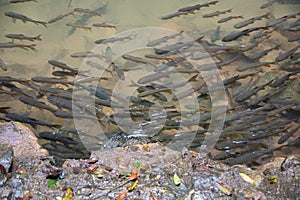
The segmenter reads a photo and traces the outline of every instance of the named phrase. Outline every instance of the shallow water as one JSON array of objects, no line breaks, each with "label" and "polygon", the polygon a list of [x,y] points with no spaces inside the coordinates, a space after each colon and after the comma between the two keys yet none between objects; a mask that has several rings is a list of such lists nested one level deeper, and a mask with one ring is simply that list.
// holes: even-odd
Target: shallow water
[{"label": "shallow water", "polygon": [[[69,1],[40,0],[37,2],[10,4],[3,0],[0,3],[0,43],[12,41],[4,36],[6,34],[17,33],[21,33],[25,35],[34,36],[41,34],[42,41],[36,41],[36,51],[28,51],[21,49],[6,49],[0,52],[0,57],[8,65],[8,71],[4,72],[0,70],[0,75],[24,78],[29,79],[35,76],[50,76],[53,69],[47,61],[53,59],[66,63],[71,66],[79,68],[83,62],[81,59],[73,58],[70,55],[75,52],[92,51],[97,45],[93,42],[99,39],[108,38],[118,33],[132,29],[142,27],[156,27],[167,28],[179,31],[183,30],[190,37],[195,39],[203,35],[209,41],[219,25],[216,21],[229,15],[241,15],[246,19],[266,13],[270,12],[274,18],[299,11],[300,5],[281,5],[275,4],[271,7],[266,9],[260,9],[259,7],[263,2],[259,0],[245,1],[247,0],[221,0],[217,5],[202,9],[186,16],[182,16],[167,20],[161,20],[162,16],[172,13],[183,7],[200,3],[205,3],[206,1],[189,0],[185,1],[175,0],[154,1],[127,0],[121,1],[117,0],[103,1],[94,0],[86,1],[73,0],[68,7]],[[28,22],[24,23],[18,19],[14,24],[11,19],[3,14],[4,12],[11,11],[22,14],[36,20],[47,21],[59,15],[67,13],[71,11],[75,8],[85,8],[93,10],[102,7],[101,11],[102,17],[98,16],[89,16],[85,23],[80,25],[90,26],[94,23],[101,23],[105,22],[115,24],[118,29],[92,27],[92,31],[77,29],[73,32],[71,27],[64,25],[67,23],[74,23],[79,22],[85,14],[75,13],[53,24],[48,24],[48,28]],[[13,101],[14,105],[13,112],[27,113],[34,117],[54,123],[72,124],[72,119],[70,122],[63,119],[56,118],[48,111],[41,111],[35,108],[28,109],[24,104],[20,103],[13,97],[9,97],[6,95],[1,95],[1,106],[11,106]],[[233,31],[233,25],[242,19],[236,19],[220,25],[220,38]],[[129,78],[124,85],[118,86],[126,94],[125,88],[135,76],[141,76],[146,71],[134,71],[126,72]],[[203,18],[202,15],[219,10],[226,10],[232,8],[232,12],[221,16],[210,18]],[[251,27],[256,26],[265,26],[266,19],[254,23]],[[283,39],[280,43],[288,49],[287,41]],[[223,78],[228,74],[232,75],[233,71],[221,73]],[[19,43],[31,44],[32,42],[24,41]],[[216,44],[222,44],[221,40],[217,40]],[[108,108],[107,113],[112,112]]]}]

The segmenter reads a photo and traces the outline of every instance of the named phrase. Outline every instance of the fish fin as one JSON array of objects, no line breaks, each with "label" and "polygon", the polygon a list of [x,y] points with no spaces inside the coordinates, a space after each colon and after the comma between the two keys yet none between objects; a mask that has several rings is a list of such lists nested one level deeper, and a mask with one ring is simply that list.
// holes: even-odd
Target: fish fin
[{"label": "fish fin", "polygon": [[38,22],[41,24],[46,27],[44,28],[47,28],[47,22]]},{"label": "fish fin", "polygon": [[[26,48],[28,48],[34,51],[36,51],[36,50],[34,46],[37,46],[35,44],[33,45],[27,46]],[[29,49],[25,49],[27,50]]]},{"label": "fish fin", "polygon": [[42,41],[41,36],[41,34],[40,34],[34,38],[37,40]]},{"label": "fish fin", "polygon": [[0,112],[3,113],[8,113],[7,110],[11,108],[9,107],[0,107]]},{"label": "fish fin", "polygon": [[131,79],[132,84],[130,85],[127,86],[129,87],[139,87],[139,85],[133,81]]},{"label": "fish fin", "polygon": [[54,124],[50,126],[52,127],[50,128],[57,128],[58,129],[62,128],[62,125]]},{"label": "fish fin", "polygon": [[37,129],[37,125],[35,124],[30,124],[31,127],[35,129]]},{"label": "fish fin", "polygon": [[23,23],[26,23],[27,21],[23,19],[21,19]]},{"label": "fish fin", "polygon": [[16,19],[14,18],[12,18],[13,23],[17,22],[16,21]]},{"label": "fish fin", "polygon": [[28,51],[28,48],[30,47],[19,47],[21,48]]},{"label": "fish fin", "polygon": [[197,74],[193,76],[187,81],[189,82],[193,82],[197,81],[198,74]]}]

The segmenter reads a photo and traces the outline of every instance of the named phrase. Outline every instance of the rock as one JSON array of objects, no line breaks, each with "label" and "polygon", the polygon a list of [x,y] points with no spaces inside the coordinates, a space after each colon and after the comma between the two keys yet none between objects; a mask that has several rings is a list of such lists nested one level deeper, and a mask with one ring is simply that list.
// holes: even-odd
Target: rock
[{"label": "rock", "polygon": [[9,172],[9,170],[11,167],[13,156],[13,149],[9,146],[11,145],[5,144],[1,144],[0,142],[0,165],[2,165],[5,169],[5,173]]},{"label": "rock", "polygon": [[10,123],[5,123],[0,126],[0,143],[3,144],[8,144],[12,147],[13,151],[14,158],[14,162],[17,162],[25,158],[36,157],[48,156],[48,155],[47,151],[41,148],[36,137],[32,131],[27,127],[17,122],[8,122]]}]

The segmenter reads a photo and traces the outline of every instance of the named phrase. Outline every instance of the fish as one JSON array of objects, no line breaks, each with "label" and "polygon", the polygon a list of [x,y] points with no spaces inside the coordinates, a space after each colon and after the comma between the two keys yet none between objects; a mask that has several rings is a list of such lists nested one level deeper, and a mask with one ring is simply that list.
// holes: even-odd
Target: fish
[{"label": "fish", "polygon": [[[138,87],[137,90],[140,93],[147,91],[149,91],[153,90],[153,88],[139,85],[136,83],[132,81],[133,84],[131,85],[134,86]],[[167,102],[168,100],[163,94],[159,93],[155,93],[151,95],[153,96],[160,100],[164,102]],[[144,103],[145,103],[145,101],[141,101]],[[139,99],[138,96],[137,98]]]},{"label": "fish", "polygon": [[267,20],[266,26],[268,27],[277,25],[291,18],[295,18],[296,16],[300,14],[300,12],[296,13],[294,13],[287,15],[284,16],[279,18],[272,19],[268,21]]},{"label": "fish", "polygon": [[245,71],[251,69],[257,68],[262,66],[266,66],[270,67],[270,65],[277,63],[275,62],[258,62],[260,61],[252,63],[251,63],[240,66],[235,69],[240,72]]},{"label": "fish", "polygon": [[48,60],[48,63],[53,66],[56,67],[58,67],[64,70],[68,70],[72,72],[77,73],[79,69],[78,68],[74,68],[69,66],[66,64],[65,63],[54,60]]},{"label": "fish", "polygon": [[300,19],[296,20],[296,21],[283,25],[283,30],[290,30],[292,28],[296,27],[300,25]]},{"label": "fish", "polygon": [[210,13],[205,14],[204,13],[203,18],[208,18],[218,16],[222,14],[231,13],[232,11],[232,9],[228,9],[228,10],[221,11],[217,11]]},{"label": "fish", "polygon": [[7,71],[8,68],[7,67],[3,60],[0,58],[0,67],[3,71]]},{"label": "fish", "polygon": [[16,20],[17,19],[21,20],[23,23],[30,22],[31,22],[38,25],[39,24],[40,24],[47,28],[47,22],[40,21],[34,20],[21,14],[20,14],[13,12],[5,12],[5,15],[12,18],[14,23]]},{"label": "fish", "polygon": [[21,83],[24,82],[28,82],[28,80],[19,78],[15,78],[8,76],[0,76],[0,82],[17,82]]},{"label": "fish", "polygon": [[71,54],[70,56],[74,58],[89,58],[94,57],[102,59],[106,57],[102,54],[100,54],[92,52],[86,51],[88,52],[76,52]]},{"label": "fish", "polygon": [[267,27],[255,27],[251,28],[245,29],[241,31],[236,31],[232,32],[226,36],[225,35],[222,39],[223,42],[228,42],[233,41],[239,38],[244,35],[249,35],[250,32],[256,31],[262,29],[270,29]]},{"label": "fish", "polygon": [[45,132],[40,132],[38,135],[39,138],[45,139],[53,141],[58,141],[64,144],[71,144],[75,145],[79,143],[79,142],[74,140],[70,137],[63,136],[62,134],[58,132],[54,132],[44,131]]},{"label": "fish", "polygon": [[104,44],[113,43],[119,41],[124,41],[133,39],[133,36],[131,35],[127,36],[119,37],[114,37],[108,38],[97,40],[94,42],[97,44]]},{"label": "fish", "polygon": [[64,25],[69,26],[71,27],[85,30],[90,31],[92,31],[92,27],[87,26],[83,26],[76,24],[74,24],[68,23]]},{"label": "fish", "polygon": [[147,60],[143,59],[139,57],[133,56],[126,54],[125,54],[121,56],[123,57],[121,58],[125,58],[124,59],[132,61],[137,63],[141,63],[149,65],[155,66],[157,65]]},{"label": "fish", "polygon": [[117,30],[117,29],[116,25],[109,23],[103,22],[105,23],[96,23],[92,24],[92,26],[97,27],[108,28],[112,28],[116,30]]},{"label": "fish", "polygon": [[300,144],[300,137],[299,137],[294,140],[289,142],[287,146],[290,147],[297,146],[297,148]]},{"label": "fish", "polygon": [[19,3],[32,2],[39,2],[36,0],[10,0],[9,3]]},{"label": "fish", "polygon": [[113,68],[114,69],[112,70],[116,72],[118,77],[122,80],[124,81],[125,79],[125,75],[122,69],[120,69],[113,61],[112,64],[111,64]]},{"label": "fish", "polygon": [[243,147],[247,145],[253,145],[262,144],[263,146],[263,142],[261,141],[257,141],[243,140],[239,140],[241,141],[237,140],[230,141],[224,140],[226,141],[217,142],[214,147],[215,149],[220,150],[227,150],[236,148]]},{"label": "fish", "polygon": [[33,118],[29,117],[28,116],[24,114],[12,113],[6,113],[5,116],[10,119],[16,121],[23,123],[29,124],[34,128],[36,128],[36,125],[38,125],[50,127],[60,128],[61,126],[62,125],[52,124]]},{"label": "fish", "polygon": [[278,144],[282,144],[295,134],[299,129],[300,127],[300,125],[295,128],[291,130],[287,133],[280,137],[278,141]]},{"label": "fish", "polygon": [[233,166],[234,165],[246,163],[262,156],[266,154],[272,153],[273,152],[279,148],[280,147],[276,147],[268,149],[267,149],[255,151],[248,153],[242,154],[242,155],[232,159],[226,162],[229,166]]},{"label": "fish", "polygon": [[288,42],[292,42],[299,41],[300,39],[300,35],[296,35],[292,36],[288,38]]},{"label": "fish", "polygon": [[143,77],[138,80],[137,83],[140,84],[144,84],[152,82],[158,80],[162,78],[168,77],[172,72],[173,74],[173,71],[169,70],[170,71],[158,72],[154,73]]},{"label": "fish", "polygon": [[[191,95],[196,92],[200,90],[203,86],[204,87],[205,84],[200,84],[196,86],[195,86],[192,88],[178,93],[173,96],[172,100],[174,101],[179,100]],[[202,117],[201,115],[201,119],[204,119],[203,115]]]},{"label": "fish", "polygon": [[45,77],[37,76],[30,79],[35,82],[46,83],[62,84],[64,85],[73,84],[73,81],[68,81],[64,79],[60,78]]},{"label": "fish", "polygon": [[249,106],[254,106],[259,104],[260,102],[265,101],[271,97],[281,92],[282,92],[283,89],[285,89],[285,87],[283,87],[277,90],[267,94],[263,96],[261,96],[251,99],[250,100],[247,104]]},{"label": "fish", "polygon": [[54,23],[60,20],[61,20],[66,17],[70,15],[73,15],[73,11],[69,12],[68,13],[59,15],[53,18],[48,21],[48,24]]},{"label": "fish", "polygon": [[170,89],[168,88],[157,88],[159,89],[149,90],[145,91],[138,94],[138,97],[143,97],[155,94],[156,93],[164,92],[168,91],[169,93]]},{"label": "fish", "polygon": [[297,46],[291,49],[284,53],[279,54],[275,59],[276,62],[279,62],[284,60],[292,56],[300,47],[300,45]]},{"label": "fish", "polygon": [[299,73],[300,73],[300,70],[297,70],[297,71],[289,73],[279,78],[276,78],[272,84],[270,86],[275,88],[280,86],[290,77]]},{"label": "fish", "polygon": [[61,77],[68,76],[72,76],[73,77],[77,75],[77,73],[69,71],[53,71],[51,74],[54,76]]},{"label": "fish", "polygon": [[247,19],[234,25],[235,26],[233,27],[238,29],[249,25],[253,23],[258,20],[261,20],[265,18],[266,19],[271,19],[268,17],[272,14],[271,13],[267,13],[262,15],[254,17],[253,17],[249,19]]},{"label": "fish", "polygon": [[[95,16],[94,15],[88,14],[83,14],[83,16],[74,23],[77,24],[78,24],[83,26],[87,24],[91,17]],[[107,5],[105,2],[104,4],[102,4],[97,8],[94,10],[91,11],[99,13],[104,13],[106,9]],[[68,36],[72,35],[76,29],[77,28],[71,27],[73,28],[69,31]]]},{"label": "fish", "polygon": [[193,11],[198,10],[203,7],[209,7],[211,5],[215,5],[220,1],[209,1],[211,2],[200,4],[198,4],[190,6],[184,7],[179,9],[178,12],[189,12]]},{"label": "fish", "polygon": [[25,50],[29,50],[29,49],[34,51],[36,50],[35,48],[36,44],[22,44],[10,42],[6,42],[8,43],[0,43],[0,49],[3,48],[20,48]]},{"label": "fish", "polygon": [[30,96],[21,95],[18,99],[25,104],[28,105],[41,109],[45,109],[50,111],[52,112],[56,110],[53,107],[49,106],[44,103],[39,101],[35,98],[29,97]]},{"label": "fish", "polygon": [[224,23],[233,19],[243,19],[245,18],[241,15],[238,15],[234,16],[229,16],[221,19],[216,22],[218,23]]},{"label": "fish", "polygon": [[277,45],[275,46],[270,48],[258,53],[254,56],[251,57],[252,60],[258,60],[266,55],[270,52],[274,50],[278,50],[281,45]]},{"label": "fish", "polygon": [[24,40],[28,40],[34,42],[35,40],[39,41],[43,40],[41,38],[41,34],[36,36],[26,36],[22,34],[6,34],[5,37],[8,38],[12,39],[14,41],[15,39],[22,40],[20,41]]},{"label": "fish", "polygon": [[156,46],[167,41],[168,40],[176,37],[179,36],[183,33],[183,30],[180,31],[180,32],[165,36],[162,37],[158,39],[150,41],[147,43],[147,46],[150,47]]},{"label": "fish", "polygon": [[218,39],[219,41],[220,35],[220,27],[222,26],[218,26],[216,30],[215,30],[213,35],[212,33],[211,40],[212,44],[213,43],[217,41]]},{"label": "fish", "polygon": [[263,89],[273,81],[272,79],[271,81],[269,81],[266,83],[256,87],[252,89],[246,91],[238,95],[235,99],[236,102],[239,103],[244,101],[248,99],[252,96],[256,94],[259,91]]},{"label": "fish", "polygon": [[246,78],[250,76],[254,76],[257,74],[255,73],[250,73],[246,74],[239,74],[229,78],[223,80],[224,87],[225,86],[226,86],[233,83],[238,80]]},{"label": "fish", "polygon": [[235,97],[241,93],[242,92],[246,90],[252,83],[253,79],[251,79],[251,80],[244,84],[240,86],[235,88],[232,93],[232,96]]},{"label": "fish", "polygon": [[195,41],[193,40],[191,41],[183,42],[179,42],[174,44],[162,47],[158,49],[155,48],[155,53],[158,54],[166,54],[180,49],[184,47],[191,46]]},{"label": "fish", "polygon": [[166,20],[169,19],[183,15],[186,15],[190,13],[191,12],[186,11],[184,12],[177,12],[165,15],[161,17],[162,20]]},{"label": "fish", "polygon": [[72,11],[77,12],[93,15],[96,15],[101,17],[102,16],[99,12],[90,10],[91,9],[78,8],[76,8]]},{"label": "fish", "polygon": [[150,54],[147,54],[143,55],[147,58],[154,59],[162,60],[171,61],[178,60],[180,57],[177,55],[164,55]]},{"label": "fish", "polygon": [[260,9],[264,9],[272,6],[276,1],[277,0],[272,0],[270,1],[269,1],[265,3],[260,6]]}]

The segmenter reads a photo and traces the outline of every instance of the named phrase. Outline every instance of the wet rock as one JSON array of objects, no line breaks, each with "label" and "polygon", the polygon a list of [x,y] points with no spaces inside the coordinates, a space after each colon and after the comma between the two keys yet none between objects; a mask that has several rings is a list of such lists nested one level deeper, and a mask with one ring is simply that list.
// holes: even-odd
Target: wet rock
[{"label": "wet rock", "polygon": [[0,167],[2,167],[5,169],[1,169],[1,174],[6,175],[6,173],[8,173],[11,167],[12,163],[13,155],[13,151],[11,147],[7,144],[1,144],[0,142]]},{"label": "wet rock", "polygon": [[36,157],[47,156],[48,154],[46,150],[42,149],[40,145],[39,145],[36,137],[32,131],[28,128],[20,123],[16,122],[8,122],[10,123],[0,124],[0,143],[2,143],[9,144],[13,149],[14,158],[14,162],[19,162],[17,161],[22,160],[25,158],[32,157]]}]

